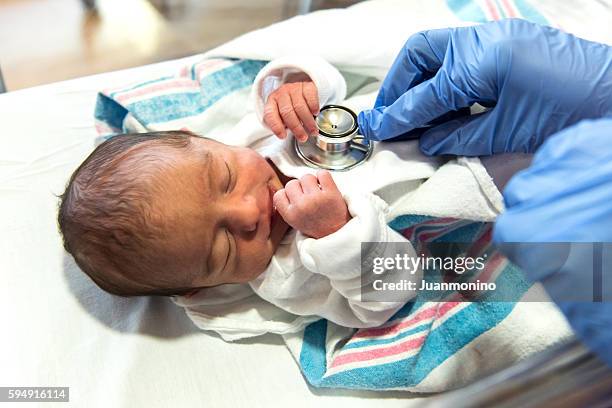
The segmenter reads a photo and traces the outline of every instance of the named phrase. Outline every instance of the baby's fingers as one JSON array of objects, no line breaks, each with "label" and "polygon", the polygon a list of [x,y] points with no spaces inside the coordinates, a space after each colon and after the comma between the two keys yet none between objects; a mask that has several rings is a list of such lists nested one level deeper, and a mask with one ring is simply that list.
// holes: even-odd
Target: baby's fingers
[{"label": "baby's fingers", "polygon": [[285,192],[289,200],[289,204],[295,204],[301,200],[304,194],[300,181],[296,179],[293,179],[286,183],[285,188]]},{"label": "baby's fingers", "polygon": [[272,131],[276,135],[283,140],[287,136],[284,124],[280,115],[278,105],[275,97],[269,97],[267,102],[264,108],[264,122]]},{"label": "baby's fingers", "polygon": [[330,172],[326,170],[319,170],[317,173],[317,178],[322,190],[330,192],[339,192],[339,191],[332,177]]},{"label": "baby's fingers", "polygon": [[310,108],[305,99],[303,92],[304,83],[299,83],[298,86],[291,87],[290,95],[293,107],[303,126],[309,135],[317,135],[317,128],[315,120]]},{"label": "baby's fingers", "polygon": [[273,204],[276,209],[283,219],[286,219],[286,215],[288,211],[290,205],[289,200],[284,189],[281,189],[276,192],[273,197]]},{"label": "baby's fingers", "polygon": [[304,82],[302,88],[302,93],[305,100],[313,116],[318,115],[320,110],[319,106],[319,102],[318,91],[316,85],[312,82]]},{"label": "baby's fingers", "polygon": [[321,191],[317,178],[312,174],[306,174],[300,178],[300,181],[303,192],[307,194],[317,193]]},{"label": "baby's fingers", "polygon": [[291,98],[289,94],[285,92],[279,94],[278,98],[278,102],[279,112],[281,116],[286,127],[290,129],[298,140],[303,142],[307,140],[308,136],[307,132],[304,129],[300,120],[295,112]]}]

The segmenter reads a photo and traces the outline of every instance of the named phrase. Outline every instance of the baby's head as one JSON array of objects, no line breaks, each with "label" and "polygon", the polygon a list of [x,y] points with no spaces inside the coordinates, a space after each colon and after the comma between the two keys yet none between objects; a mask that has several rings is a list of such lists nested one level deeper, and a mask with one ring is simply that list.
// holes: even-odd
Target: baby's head
[{"label": "baby's head", "polygon": [[122,135],[116,136],[97,147],[73,174],[61,199],[58,218],[66,250],[72,254],[77,264],[101,288],[111,293],[124,296],[147,295],[176,295],[185,294],[199,288],[228,283],[248,282],[263,272],[287,229],[287,224],[273,211],[272,195],[283,186],[273,167],[261,156],[251,149],[229,146],[185,132],[174,131]]}]

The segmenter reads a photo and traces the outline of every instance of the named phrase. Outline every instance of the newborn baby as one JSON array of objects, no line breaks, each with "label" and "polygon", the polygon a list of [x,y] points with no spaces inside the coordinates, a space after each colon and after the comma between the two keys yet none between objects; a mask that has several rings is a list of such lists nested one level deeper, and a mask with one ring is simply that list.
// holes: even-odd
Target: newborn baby
[{"label": "newborn baby", "polygon": [[253,280],[265,270],[288,227],[273,205],[274,193],[285,216],[307,236],[318,238],[331,234],[347,223],[350,218],[347,207],[329,172],[323,171],[291,181],[285,191],[280,191],[289,179],[272,164],[252,149],[229,146],[185,132],[175,131],[115,136],[98,147],[74,173],[62,198],[59,215],[59,223],[66,247],[79,265],[104,291],[123,296],[148,295],[176,295],[188,293],[198,289],[228,283],[244,283]]}]

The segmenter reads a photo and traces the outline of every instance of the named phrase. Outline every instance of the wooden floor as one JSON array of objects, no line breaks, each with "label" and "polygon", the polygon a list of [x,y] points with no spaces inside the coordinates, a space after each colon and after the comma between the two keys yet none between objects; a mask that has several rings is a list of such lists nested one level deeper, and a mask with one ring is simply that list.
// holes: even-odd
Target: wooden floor
[{"label": "wooden floor", "polygon": [[[0,65],[8,91],[81,76],[151,63],[193,54],[209,49],[241,34],[273,23],[295,15],[302,3],[298,0],[97,0],[95,10],[89,10],[81,0],[0,0]],[[311,9],[342,7],[358,2],[357,0],[311,0]]]}]

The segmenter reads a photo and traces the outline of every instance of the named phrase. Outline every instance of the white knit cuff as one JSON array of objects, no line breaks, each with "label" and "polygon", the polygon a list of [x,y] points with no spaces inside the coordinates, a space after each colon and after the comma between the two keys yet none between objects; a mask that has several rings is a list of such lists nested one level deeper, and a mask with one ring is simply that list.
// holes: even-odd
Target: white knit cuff
[{"label": "white knit cuff", "polygon": [[[344,196],[350,213],[353,218],[339,230],[325,237],[318,239],[308,237],[299,232],[296,237],[300,258],[304,266],[312,272],[321,274],[333,279],[351,279],[361,274],[361,242],[367,242],[386,243],[389,239],[389,228],[386,223],[385,219],[388,206],[382,199],[373,194],[349,194]],[[371,251],[365,256],[376,257],[378,252],[384,251],[384,244],[372,246]]]}]

